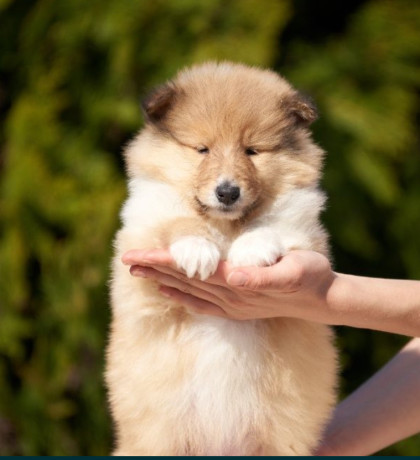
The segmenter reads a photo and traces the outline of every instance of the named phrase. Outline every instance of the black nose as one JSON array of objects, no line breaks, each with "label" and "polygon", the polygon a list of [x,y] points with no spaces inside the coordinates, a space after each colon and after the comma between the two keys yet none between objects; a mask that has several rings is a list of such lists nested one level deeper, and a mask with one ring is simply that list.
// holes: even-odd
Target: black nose
[{"label": "black nose", "polygon": [[228,182],[224,182],[218,186],[215,190],[216,198],[217,196],[218,201],[226,205],[230,205],[234,203],[239,198],[240,194],[240,187],[235,186]]}]

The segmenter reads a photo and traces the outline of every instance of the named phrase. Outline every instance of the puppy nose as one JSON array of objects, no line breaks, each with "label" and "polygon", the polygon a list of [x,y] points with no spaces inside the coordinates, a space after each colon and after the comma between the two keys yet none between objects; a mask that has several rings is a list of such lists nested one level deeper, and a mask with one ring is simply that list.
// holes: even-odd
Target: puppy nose
[{"label": "puppy nose", "polygon": [[218,186],[215,190],[216,198],[217,196],[218,201],[226,205],[230,205],[234,203],[239,198],[240,194],[240,188],[234,185],[229,182],[224,182]]}]

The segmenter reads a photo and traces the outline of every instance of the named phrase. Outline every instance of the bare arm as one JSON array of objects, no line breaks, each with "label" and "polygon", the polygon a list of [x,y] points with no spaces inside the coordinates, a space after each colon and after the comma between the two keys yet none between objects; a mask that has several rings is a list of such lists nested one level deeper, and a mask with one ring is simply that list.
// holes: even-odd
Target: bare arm
[{"label": "bare arm", "polygon": [[420,431],[420,339],[416,338],[409,342],[407,346],[389,362],[377,373],[337,406],[334,416],[327,429],[322,446],[318,450],[317,455],[351,456],[370,455],[400,440],[410,436]]},{"label": "bare arm", "polygon": [[420,336],[420,281],[395,280],[361,277],[333,272],[327,259],[320,254],[312,251],[292,251],[271,267],[255,267],[233,268],[226,262],[221,262],[216,273],[207,280],[189,279],[173,267],[173,261],[168,251],[162,250],[143,251],[134,250],[124,254],[123,262],[131,266],[131,273],[135,276],[145,276],[156,280],[162,287],[161,292],[178,300],[200,313],[246,320],[249,319],[275,317],[294,317],[334,325],[341,325],[385,331],[411,336]]},{"label": "bare arm", "polygon": [[335,314],[337,324],[361,328],[365,328],[401,334],[409,336],[420,336],[420,281],[399,280],[372,278],[341,274],[337,274],[337,278],[329,291],[327,300]]}]

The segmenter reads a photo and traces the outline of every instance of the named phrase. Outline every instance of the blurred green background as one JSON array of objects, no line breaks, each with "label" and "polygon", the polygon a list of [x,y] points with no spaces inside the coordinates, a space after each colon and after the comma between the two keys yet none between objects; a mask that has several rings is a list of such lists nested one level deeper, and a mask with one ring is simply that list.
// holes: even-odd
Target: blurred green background
[{"label": "blurred green background", "polygon": [[[59,455],[100,455],[109,453],[112,437],[103,384],[103,361],[109,317],[107,287],[113,235],[118,226],[118,211],[125,194],[121,148],[142,124],[138,100],[153,85],[163,81],[183,66],[210,59],[226,59],[274,68],[291,80],[295,86],[312,95],[320,108],[321,118],[314,126],[315,138],[328,152],[323,185],[330,197],[324,220],[331,234],[336,270],[368,276],[420,279],[420,137],[418,128],[420,101],[420,3],[416,0],[348,0],[344,2],[301,0],[0,0],[0,454]],[[408,339],[374,331],[337,328],[342,360],[342,396],[346,395],[384,364]],[[382,452],[391,455],[420,455],[420,436],[416,436]]]}]

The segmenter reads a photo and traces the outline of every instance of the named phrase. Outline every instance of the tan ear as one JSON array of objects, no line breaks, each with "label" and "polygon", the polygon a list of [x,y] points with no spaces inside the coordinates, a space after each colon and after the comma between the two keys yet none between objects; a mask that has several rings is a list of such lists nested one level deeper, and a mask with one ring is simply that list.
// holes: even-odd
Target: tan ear
[{"label": "tan ear", "polygon": [[318,118],[318,111],[316,106],[310,97],[302,94],[298,92],[296,92],[282,101],[282,106],[286,109],[290,116],[292,116],[297,124],[304,125],[309,125],[313,122]]},{"label": "tan ear", "polygon": [[175,85],[171,83],[167,83],[156,88],[144,98],[141,104],[146,120],[151,122],[156,123],[162,120],[175,100],[176,94],[176,90]]}]

